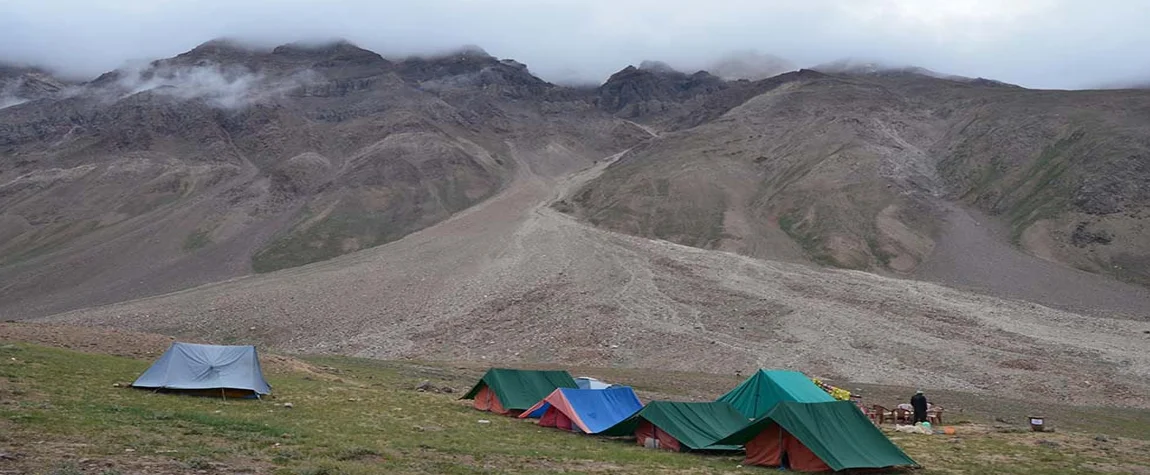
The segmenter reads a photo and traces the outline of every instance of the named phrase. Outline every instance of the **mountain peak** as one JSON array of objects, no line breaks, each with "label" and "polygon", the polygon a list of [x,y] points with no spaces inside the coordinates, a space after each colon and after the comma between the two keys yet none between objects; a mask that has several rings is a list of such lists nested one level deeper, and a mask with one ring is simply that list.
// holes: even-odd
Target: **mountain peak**
[{"label": "mountain peak", "polygon": [[643,60],[637,69],[660,73],[680,73],[680,72],[664,62],[653,60]]},{"label": "mountain peak", "polygon": [[0,63],[0,108],[6,107],[32,100],[49,97],[59,92],[66,87],[68,83],[37,67]]},{"label": "mountain peak", "polygon": [[258,52],[256,48],[252,47],[232,38],[222,37],[205,42],[186,52],[177,55],[175,59],[196,61],[203,60],[217,60],[221,61],[248,57]]},{"label": "mountain peak", "polygon": [[461,47],[453,52],[454,55],[461,55],[479,57],[493,58],[493,56],[491,55],[478,45],[469,44]]},{"label": "mountain peak", "polygon": [[296,57],[306,57],[310,56],[323,57],[337,56],[342,58],[367,57],[382,59],[377,53],[360,47],[345,39],[338,38],[319,42],[294,42],[278,46],[272,50],[272,54],[276,55]]}]

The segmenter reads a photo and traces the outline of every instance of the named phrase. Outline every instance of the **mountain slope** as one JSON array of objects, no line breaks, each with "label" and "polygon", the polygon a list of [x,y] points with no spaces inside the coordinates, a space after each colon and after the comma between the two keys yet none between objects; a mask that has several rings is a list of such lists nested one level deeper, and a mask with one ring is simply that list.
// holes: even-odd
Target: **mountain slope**
[{"label": "mountain slope", "polygon": [[327,352],[365,356],[497,362],[502,365],[536,362],[744,373],[758,367],[785,367],[854,381],[970,390],[1053,401],[1146,406],[1150,387],[1143,321],[1087,317],[1013,300],[1002,300],[927,283],[886,278],[854,271],[830,271],[649,240],[597,229],[552,208],[613,163],[626,163],[628,152],[564,178],[541,177],[523,166],[505,191],[442,222],[385,245],[303,267],[204,286],[177,293],[54,316],[48,321],[144,330],[216,340],[239,339],[288,351]]},{"label": "mountain slope", "polygon": [[647,135],[641,129],[570,101],[521,67],[475,52],[395,63],[345,42],[322,45],[284,45],[269,51],[253,50],[224,41],[213,41],[173,58],[156,61],[139,70],[120,70],[105,74],[68,97],[0,108],[0,223],[0,300],[4,313],[25,317],[159,293],[258,271],[267,271],[309,263],[393,240],[488,198],[504,187],[519,165],[507,157],[514,151],[563,150],[546,163],[526,161],[525,165],[559,170],[580,165]]},{"label": "mountain slope", "polygon": [[[907,143],[903,136],[922,137],[928,135],[931,117],[920,113],[906,99],[874,84],[809,73],[792,75],[787,81],[768,83],[773,87],[699,126],[669,133],[616,165],[574,198],[589,221],[614,229],[702,247],[728,249],[758,257],[791,258],[798,252],[824,264],[866,269],[881,256],[909,270],[929,251],[929,236],[903,232],[912,228],[899,219],[904,210],[923,207],[904,190],[939,186],[922,150]],[[881,229],[874,219],[881,213],[894,229]],[[860,213],[873,217],[868,222],[857,219]]]},{"label": "mountain slope", "polygon": [[[760,257],[794,258],[793,246],[778,237],[784,232],[809,260],[840,267],[911,272],[932,254],[948,200],[960,200],[1011,222],[1013,241],[1029,252],[1076,267],[1150,285],[1145,259],[1150,255],[1150,242],[1144,239],[1150,184],[1149,117],[1150,95],[1142,91],[1035,91],[976,81],[943,79],[906,70],[883,74],[828,75],[811,72],[792,73],[742,87],[748,93],[712,110],[713,119],[677,123],[681,127],[611,168],[576,197],[580,215],[608,228],[702,247],[728,249]],[[734,108],[728,105],[752,95]]]}]

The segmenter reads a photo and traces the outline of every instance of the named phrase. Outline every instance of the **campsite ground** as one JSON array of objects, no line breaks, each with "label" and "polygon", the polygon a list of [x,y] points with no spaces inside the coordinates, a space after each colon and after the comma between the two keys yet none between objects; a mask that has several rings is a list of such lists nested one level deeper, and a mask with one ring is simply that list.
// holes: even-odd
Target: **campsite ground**
[{"label": "campsite ground", "polygon": [[[145,369],[166,338],[136,338],[137,345],[126,344],[134,334],[104,335],[86,341],[77,333],[16,324],[0,324],[0,473],[276,473],[293,474],[380,473],[536,473],[560,471],[614,473],[758,473],[762,469],[737,467],[742,457],[667,453],[643,449],[627,441],[592,438],[537,427],[528,422],[476,412],[456,399],[482,371],[482,365],[368,360],[337,357],[293,358],[262,356],[276,397],[260,401],[223,400],[160,395],[121,387]],[[959,430],[955,437],[890,434],[894,440],[925,467],[925,473],[1150,473],[1150,411],[1088,408],[1048,405],[1040,409],[1059,431],[1045,434],[1025,432],[1020,402],[947,392],[934,394],[935,400],[955,410],[949,421]],[[710,399],[739,380],[736,376],[575,367],[573,371],[635,386],[642,398]],[[866,387],[866,396],[880,403],[904,395],[907,388]],[[412,389],[423,380],[452,393],[420,392]],[[1010,420],[1013,424],[993,423],[995,417]]]}]

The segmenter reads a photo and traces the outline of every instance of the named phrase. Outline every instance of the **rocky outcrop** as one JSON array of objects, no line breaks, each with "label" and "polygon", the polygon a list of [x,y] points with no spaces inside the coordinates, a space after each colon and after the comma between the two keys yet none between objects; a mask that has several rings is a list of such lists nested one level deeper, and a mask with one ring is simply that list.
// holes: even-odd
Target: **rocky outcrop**
[{"label": "rocky outcrop", "polygon": [[724,90],[728,86],[722,79],[703,71],[688,75],[674,70],[661,63],[646,63],[647,68],[630,66],[612,75],[597,91],[597,105],[604,110],[622,117],[635,119],[670,113],[683,109],[684,103]]}]

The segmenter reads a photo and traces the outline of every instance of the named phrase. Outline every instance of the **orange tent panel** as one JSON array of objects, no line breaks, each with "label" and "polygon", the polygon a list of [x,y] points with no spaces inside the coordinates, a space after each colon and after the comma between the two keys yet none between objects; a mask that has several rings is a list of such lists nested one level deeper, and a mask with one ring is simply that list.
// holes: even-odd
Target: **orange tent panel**
[{"label": "orange tent panel", "polygon": [[473,404],[473,408],[483,411],[487,411],[503,415],[509,414],[509,411],[505,410],[494,391],[491,391],[489,387],[485,385],[476,395]]},{"label": "orange tent panel", "polygon": [[781,466],[785,455],[790,469],[805,472],[816,472],[831,471],[831,468],[796,438],[784,430],[777,424],[772,423],[753,439],[745,444],[746,452],[745,465],[774,466]]},{"label": "orange tent panel", "polygon": [[559,429],[564,430],[571,431],[573,426],[572,420],[561,412],[557,411],[555,427]]},{"label": "orange tent panel", "polygon": [[553,406],[548,408],[540,418],[538,425],[546,427],[555,427],[564,430],[572,430],[573,424],[570,418]]},{"label": "orange tent panel", "polygon": [[746,454],[745,465],[773,466],[778,466],[782,464],[783,444],[781,427],[776,424],[770,424],[767,428],[754,438],[745,444]]},{"label": "orange tent panel", "polygon": [[788,461],[791,469],[804,472],[817,472],[832,471],[829,466],[796,438],[790,434],[783,431],[784,435],[784,446]]},{"label": "orange tent panel", "polygon": [[646,439],[654,439],[658,441],[659,447],[661,449],[677,452],[681,451],[681,445],[677,439],[646,420],[641,420],[635,432],[637,443],[642,446],[646,446]]}]

